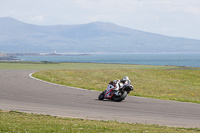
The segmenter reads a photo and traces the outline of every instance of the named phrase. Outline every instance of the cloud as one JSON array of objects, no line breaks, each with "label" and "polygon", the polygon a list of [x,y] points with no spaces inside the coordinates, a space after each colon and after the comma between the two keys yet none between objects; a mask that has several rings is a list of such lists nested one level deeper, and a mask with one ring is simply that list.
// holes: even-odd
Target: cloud
[{"label": "cloud", "polygon": [[185,10],[185,11],[194,15],[199,16],[200,16],[200,8],[194,7],[190,7]]}]

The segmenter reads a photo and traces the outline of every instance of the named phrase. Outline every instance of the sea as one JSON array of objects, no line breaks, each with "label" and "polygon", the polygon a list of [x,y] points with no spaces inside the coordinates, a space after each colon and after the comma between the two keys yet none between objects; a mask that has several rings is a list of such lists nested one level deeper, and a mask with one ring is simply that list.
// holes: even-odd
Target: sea
[{"label": "sea", "polygon": [[196,67],[200,67],[200,54],[93,54],[85,55],[72,54],[68,55],[64,55],[56,56],[58,55],[40,56],[18,56],[21,60],[26,61],[40,62],[44,61],[53,62],[73,62],[92,63],[110,63],[125,64],[129,64],[148,65],[158,65],[163,66],[170,65],[177,66]]}]

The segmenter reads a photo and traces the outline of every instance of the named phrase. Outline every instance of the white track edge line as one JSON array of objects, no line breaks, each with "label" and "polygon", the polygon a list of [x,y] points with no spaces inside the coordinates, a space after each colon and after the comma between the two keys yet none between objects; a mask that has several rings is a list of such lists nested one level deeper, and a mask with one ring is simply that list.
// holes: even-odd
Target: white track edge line
[{"label": "white track edge line", "polygon": [[38,81],[46,83],[57,86],[70,88],[75,89],[87,91],[100,92],[100,91],[89,90],[80,88],[73,87],[69,86],[61,85],[54,83],[53,83],[39,79],[32,76],[33,74],[34,73],[30,73],[29,76],[31,78]]},{"label": "white track edge line", "polygon": [[[69,86],[61,85],[54,83],[53,83],[46,81],[38,79],[32,76],[33,73],[31,73],[30,72],[29,77],[35,80],[39,80],[38,81],[46,83],[57,86],[70,88],[73,89],[81,90],[86,91],[96,92],[100,92],[101,91],[90,90],[79,88]],[[155,100],[168,101],[177,103],[188,104],[196,105],[197,103],[183,102],[177,101],[167,100],[157,99],[144,97],[132,96],[127,95],[130,97],[136,97],[142,99],[151,99]]]}]

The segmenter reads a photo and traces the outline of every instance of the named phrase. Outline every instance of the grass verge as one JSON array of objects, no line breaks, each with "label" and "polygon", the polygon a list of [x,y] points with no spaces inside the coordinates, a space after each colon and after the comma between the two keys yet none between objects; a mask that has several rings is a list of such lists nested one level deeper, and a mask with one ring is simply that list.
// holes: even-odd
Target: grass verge
[{"label": "grass verge", "polygon": [[112,132],[119,133],[126,132],[124,133],[131,132],[139,132],[141,133],[145,132],[158,133],[162,132],[169,133],[193,133],[200,132],[200,129],[196,128],[179,128],[162,126],[154,125],[132,124],[126,123],[122,123],[111,121],[102,121],[88,120],[71,118],[67,118],[55,117],[47,115],[40,115],[24,113],[13,111],[6,112],[1,110],[0,111],[0,132],[4,133],[9,132],[9,133],[24,132],[38,132],[36,133],[43,132],[50,132],[75,133],[79,132],[84,133],[99,133],[108,132],[106,133]]},{"label": "grass verge", "polygon": [[52,70],[40,71],[33,74],[34,77],[47,81],[68,86],[71,86],[85,89],[102,91],[105,90],[109,81],[117,79],[121,79],[124,76],[129,76],[130,80],[131,80],[135,90],[130,93],[130,95],[135,96],[139,96],[153,98],[168,100],[172,100],[185,102],[200,103],[200,70],[196,70],[184,69],[186,70],[178,69],[161,69],[155,68],[157,69],[147,68],[134,68],[132,69],[103,69],[81,70]]},{"label": "grass verge", "polygon": [[63,63],[41,62],[0,62],[0,69],[13,69],[36,70],[44,70],[32,75],[35,77],[46,81],[53,82],[59,84],[70,86],[78,87],[86,89],[104,91],[107,85],[110,80],[119,79],[126,75],[129,76],[135,89],[135,90],[130,93],[130,95],[137,96],[147,97],[160,99],[180,101],[187,102],[200,103],[200,68],[189,67],[173,66],[162,66],[140,65],[116,64],[109,64],[87,63]]},{"label": "grass verge", "polygon": [[170,69],[181,68],[183,67],[171,66],[161,66],[143,65],[138,65],[120,64],[109,64],[91,63],[61,63],[43,62],[16,62],[0,61],[0,69],[13,69],[30,70],[40,70],[57,69],[73,70],[82,69],[131,69],[151,69],[149,68],[156,69]]}]

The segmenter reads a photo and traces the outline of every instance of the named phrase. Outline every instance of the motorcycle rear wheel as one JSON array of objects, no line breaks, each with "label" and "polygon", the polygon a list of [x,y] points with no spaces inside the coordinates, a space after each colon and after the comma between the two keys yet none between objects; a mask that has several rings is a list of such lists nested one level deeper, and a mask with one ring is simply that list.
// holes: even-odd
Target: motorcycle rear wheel
[{"label": "motorcycle rear wheel", "polygon": [[126,90],[125,92],[124,90],[122,93],[121,91],[122,95],[120,96],[114,96],[113,99],[114,101],[119,102],[120,102],[126,98],[127,94]]}]

